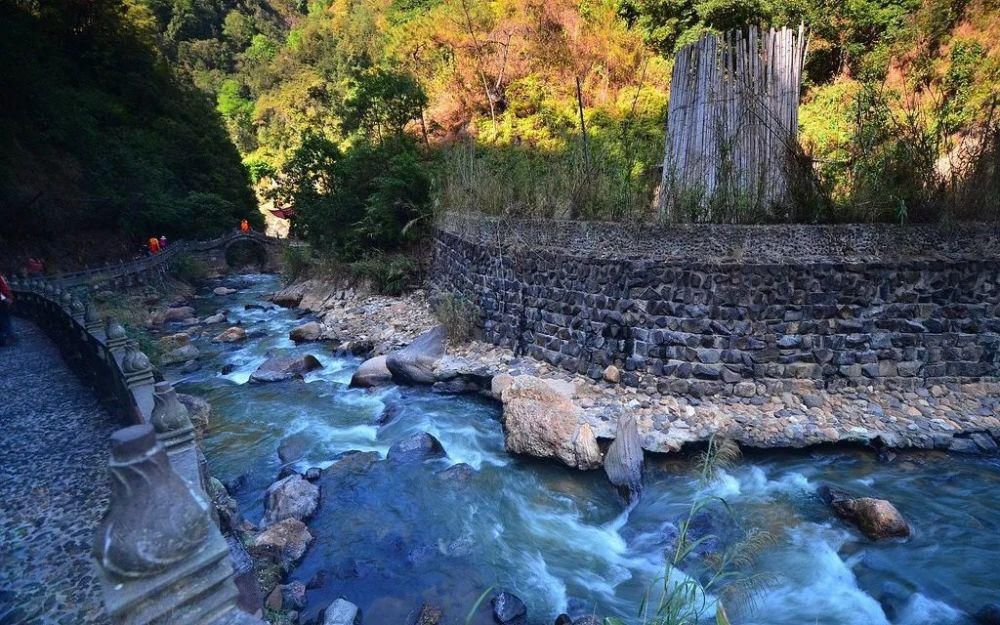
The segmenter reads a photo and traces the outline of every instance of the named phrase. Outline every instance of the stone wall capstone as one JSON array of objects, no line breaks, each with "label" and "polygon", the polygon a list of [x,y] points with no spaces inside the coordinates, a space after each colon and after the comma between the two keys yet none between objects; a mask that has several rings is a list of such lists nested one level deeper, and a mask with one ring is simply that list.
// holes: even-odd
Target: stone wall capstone
[{"label": "stone wall capstone", "polygon": [[621,368],[621,383],[667,394],[752,396],[808,386],[830,390],[863,384],[908,389],[942,383],[994,380],[1000,375],[1000,239],[996,225],[966,224],[960,227],[865,225],[833,226],[738,226],[710,225],[638,228],[629,225],[534,221],[507,223],[492,218],[452,217],[437,224],[432,278],[438,288],[462,294],[478,305],[485,339],[598,380],[609,364]]}]

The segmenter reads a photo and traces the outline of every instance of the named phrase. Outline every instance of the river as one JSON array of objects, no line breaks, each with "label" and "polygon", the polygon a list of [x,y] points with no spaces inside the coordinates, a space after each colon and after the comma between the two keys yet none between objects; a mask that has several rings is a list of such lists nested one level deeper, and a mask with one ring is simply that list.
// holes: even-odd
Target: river
[{"label": "river", "polygon": [[[691,457],[648,457],[644,493],[638,505],[626,511],[600,471],[583,473],[547,463],[509,457],[504,450],[498,405],[478,397],[436,394],[425,388],[348,389],[348,382],[360,359],[336,354],[322,343],[296,345],[287,338],[289,329],[302,322],[296,311],[270,307],[246,309],[280,285],[273,275],[246,275],[213,282],[241,289],[237,295],[197,299],[199,317],[225,308],[230,322],[241,321],[251,338],[236,346],[209,343],[212,332],[195,342],[202,351],[202,369],[183,378],[178,389],[208,398],[217,413],[203,444],[213,473],[224,482],[240,484],[233,492],[248,519],[258,522],[263,512],[262,494],[282,467],[275,450],[285,436],[307,430],[313,445],[295,468],[328,467],[338,454],[352,450],[386,452],[391,444],[410,434],[426,430],[442,442],[448,458],[412,465],[376,464],[371,470],[352,473],[333,486],[324,480],[319,512],[307,523],[316,539],[290,578],[312,583],[303,622],[341,595],[360,606],[367,624],[403,624],[408,613],[424,601],[443,607],[447,623],[460,623],[486,588],[508,588],[527,603],[530,623],[550,625],[560,612],[619,616],[632,623],[643,596],[664,570],[664,550],[694,498],[723,497],[742,526],[764,529],[774,538],[752,567],[766,582],[750,606],[730,608],[732,622],[753,625],[932,625],[973,623],[967,613],[1000,599],[1000,466],[998,458],[964,457],[935,453],[906,453],[885,464],[861,448],[751,453],[705,486]],[[892,500],[910,522],[914,534],[907,541],[870,542],[832,516],[815,494],[822,482]],[[248,377],[270,352],[311,353],[325,366],[302,381],[250,385]],[[457,462],[475,469],[466,476],[438,473]],[[387,426],[373,425],[388,404],[397,414]],[[737,534],[720,506],[718,516],[726,533]],[[492,623],[486,606],[471,621]]]}]

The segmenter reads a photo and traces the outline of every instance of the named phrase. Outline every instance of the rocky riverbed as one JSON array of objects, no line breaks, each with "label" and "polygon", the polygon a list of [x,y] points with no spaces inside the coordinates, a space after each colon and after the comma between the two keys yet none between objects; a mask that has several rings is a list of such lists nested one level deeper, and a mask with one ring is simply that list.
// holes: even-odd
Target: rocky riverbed
[{"label": "rocky riverbed", "polygon": [[[709,495],[726,498],[733,516],[717,511],[696,521],[696,532],[724,536],[684,569],[698,580],[717,546],[755,526],[774,539],[751,570],[775,580],[761,595],[757,611],[732,610],[733,622],[764,625],[970,624],[996,597],[996,542],[982,539],[1000,529],[1000,467],[995,456],[900,450],[875,454],[852,445],[792,452],[748,451],[744,461],[703,482],[688,451],[645,456],[641,495],[628,506],[603,471],[578,471],[603,461],[619,414],[636,417],[637,433],[648,450],[673,450],[673,445],[656,446],[654,414],[680,430],[709,427],[693,418],[711,409],[727,419],[733,405],[748,406],[781,420],[840,408],[817,406],[807,393],[712,402],[692,397],[662,398],[614,383],[578,380],[533,361],[478,342],[448,349],[439,359],[437,347],[406,352],[435,324],[422,293],[401,299],[364,296],[349,291],[303,310],[261,300],[274,289],[274,278],[251,276],[214,284],[191,302],[192,317],[166,322],[156,331],[165,337],[183,331],[200,355],[168,369],[185,390],[209,399],[214,409],[202,441],[212,470],[228,488],[252,532],[244,542],[255,555],[275,563],[264,600],[275,619],[321,625],[337,614],[350,619],[356,606],[364,623],[460,623],[484,589],[505,590],[523,604],[527,623],[573,623],[604,614],[631,620],[642,597],[664,570],[665,556],[692,501]],[[514,409],[530,424],[553,404],[578,421],[555,440],[528,436],[520,441],[530,447],[544,441],[556,462],[541,462],[508,453],[512,440],[502,424]],[[977,395],[946,387],[914,398],[872,395],[868,405],[963,408],[955,401]],[[350,388],[364,360],[360,355],[386,355],[380,381],[372,388]],[[250,381],[267,362],[305,363],[307,354],[318,362],[277,381]],[[517,601],[486,601],[473,616],[473,624],[495,623],[497,605],[516,619],[521,612]],[[423,376],[428,384],[401,384],[400,376]],[[864,395],[836,397],[847,406]],[[232,327],[233,341],[214,340]],[[220,285],[237,293],[207,294]]]},{"label": "rocky riverbed", "polygon": [[[902,392],[863,386],[829,393],[803,381],[797,391],[768,396],[764,384],[740,383],[736,397],[727,398],[661,394],[654,388],[635,388],[620,384],[621,371],[610,366],[601,381],[574,374],[529,357],[518,357],[510,350],[476,341],[450,346],[436,366],[444,383],[454,371],[473,372],[483,378],[500,374],[536,376],[553,382],[575,404],[598,438],[613,439],[616,423],[622,414],[636,415],[643,448],[653,452],[673,452],[690,443],[702,443],[715,434],[752,448],[795,448],[834,443],[858,443],[890,448],[944,449],[967,453],[995,453],[1000,439],[1000,383],[934,385],[928,389]],[[384,355],[408,343],[437,325],[425,292],[419,291],[397,298],[361,295],[349,288],[335,288],[323,281],[304,281],[276,292],[271,300],[285,306],[293,306],[316,315],[325,333],[371,349],[371,355]]]}]

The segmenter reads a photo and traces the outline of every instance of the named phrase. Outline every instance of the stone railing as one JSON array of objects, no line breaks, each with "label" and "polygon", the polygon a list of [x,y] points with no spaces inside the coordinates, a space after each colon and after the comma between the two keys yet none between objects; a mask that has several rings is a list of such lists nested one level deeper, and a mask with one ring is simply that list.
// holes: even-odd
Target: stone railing
[{"label": "stone railing", "polygon": [[880,385],[903,389],[947,383],[995,380],[1000,376],[1000,230],[990,224],[965,224],[957,227],[869,225],[821,226],[647,226],[600,223],[503,220],[463,216],[446,218],[436,226],[433,278],[442,289],[462,293],[478,306],[485,338],[574,372],[601,379],[610,365],[619,369],[621,383],[665,394],[732,394],[747,396],[805,387],[833,390],[846,386]]},{"label": "stone railing", "polygon": [[169,245],[162,251],[154,255],[100,266],[49,277],[64,288],[85,285],[107,284],[117,287],[125,287],[140,284],[152,280],[165,272],[173,261],[187,254],[200,254],[214,250],[226,248],[239,241],[252,241],[268,247],[283,245],[285,240],[271,237],[252,231],[246,233],[235,230],[214,239],[202,241],[178,241]]},{"label": "stone railing", "polygon": [[94,553],[107,612],[115,625],[180,624],[234,624],[259,625],[261,621],[236,609],[237,590],[228,546],[214,522],[205,486],[208,476],[196,445],[191,419],[169,382],[155,380],[150,361],[127,336],[124,327],[112,318],[100,319],[91,304],[82,302],[73,292],[39,279],[11,282],[15,297],[15,312],[36,322],[59,346],[69,364],[104,397],[109,397],[126,426],[112,434],[109,468],[112,488],[110,504],[95,536]]}]

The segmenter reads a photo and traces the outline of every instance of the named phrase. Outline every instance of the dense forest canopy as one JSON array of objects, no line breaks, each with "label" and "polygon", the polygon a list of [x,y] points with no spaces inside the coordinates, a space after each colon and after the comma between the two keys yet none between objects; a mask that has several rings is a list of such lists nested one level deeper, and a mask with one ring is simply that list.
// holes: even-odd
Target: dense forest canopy
[{"label": "dense forest canopy", "polygon": [[[4,126],[4,206],[19,214],[42,186],[77,198],[76,219],[110,217],[125,227],[206,228],[252,203],[244,178],[248,174],[265,206],[294,210],[296,231],[348,261],[396,251],[430,222],[431,209],[602,218],[649,218],[661,158],[673,54],[703,34],[744,26],[806,24],[811,34],[800,120],[802,157],[814,175],[815,198],[795,213],[803,221],[899,221],[991,216],[981,206],[997,205],[995,108],[1000,77],[1000,2],[987,0],[470,0],[103,0],[39,8],[28,3],[4,9],[2,54],[11,75]],[[969,196],[967,180],[976,180],[977,194]]]},{"label": "dense forest canopy", "polygon": [[88,230],[118,231],[136,235],[205,236],[233,226],[242,215],[259,219],[246,171],[210,98],[175,71],[153,42],[156,34],[144,20],[144,7],[105,0],[50,3],[0,3],[0,110],[0,218],[6,238],[56,237]]}]

